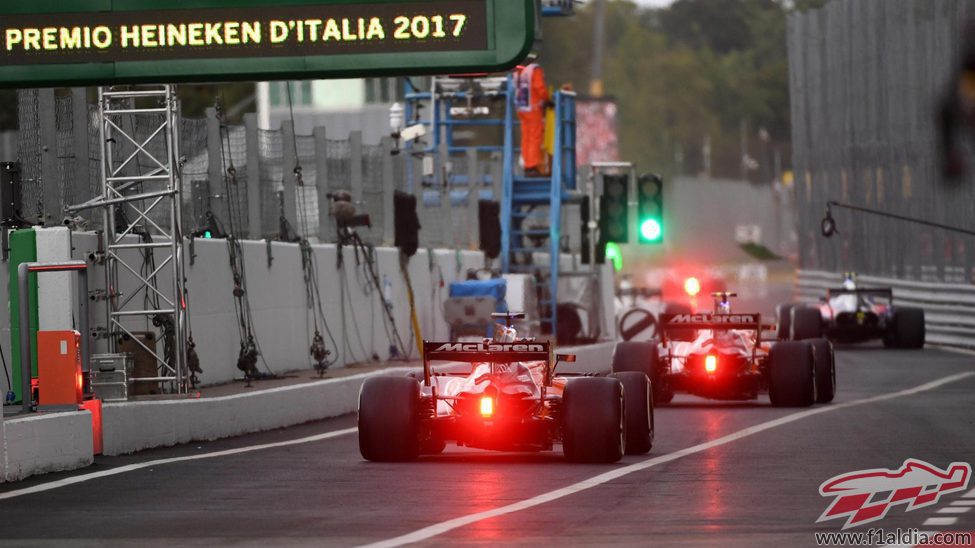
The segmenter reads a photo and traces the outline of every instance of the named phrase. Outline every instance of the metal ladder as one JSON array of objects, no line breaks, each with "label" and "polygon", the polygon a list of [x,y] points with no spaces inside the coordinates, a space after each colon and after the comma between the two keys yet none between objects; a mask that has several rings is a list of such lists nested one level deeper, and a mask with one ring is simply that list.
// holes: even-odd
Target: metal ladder
[{"label": "metal ladder", "polygon": [[[553,336],[557,333],[558,284],[561,270],[561,229],[563,208],[577,187],[576,154],[576,125],[575,94],[566,90],[554,93],[555,115],[554,153],[550,177],[527,177],[516,175],[515,168],[521,148],[515,146],[514,128],[517,122],[514,116],[514,80],[509,78],[508,105],[506,111],[502,214],[502,268],[504,272],[538,273],[540,278],[548,282],[542,286],[542,296],[539,302],[540,310],[545,312],[541,319],[542,326],[548,326]],[[545,255],[546,267],[538,267],[536,254]]]},{"label": "metal ladder", "polygon": [[[563,207],[577,187],[575,94],[566,90],[554,93],[556,125],[551,175],[539,178],[525,177],[515,172],[521,150],[516,141],[519,122],[515,114],[515,84],[513,75],[500,77],[470,78],[433,78],[430,91],[407,90],[405,114],[408,124],[423,124],[429,132],[423,145],[412,149],[415,154],[434,156],[437,168],[432,175],[421,176],[411,169],[407,175],[411,190],[427,195],[418,186],[430,188],[442,184],[447,191],[441,193],[442,200],[475,202],[479,198],[500,200],[501,204],[502,247],[501,266],[503,273],[539,274],[544,283],[539,304],[542,325],[554,335],[556,331],[561,234]],[[453,173],[443,168],[451,159],[462,156],[470,160],[484,153],[501,154],[501,173]],[[472,127],[496,127],[503,130],[503,144],[458,145],[454,131]],[[490,101],[490,112],[477,114],[466,112],[474,103],[486,99]],[[523,258],[530,255],[533,260],[520,263],[514,259],[519,255]],[[536,264],[536,253],[544,255],[541,265]],[[429,108],[429,114],[421,118],[423,108]],[[496,104],[504,105],[499,113]]]}]

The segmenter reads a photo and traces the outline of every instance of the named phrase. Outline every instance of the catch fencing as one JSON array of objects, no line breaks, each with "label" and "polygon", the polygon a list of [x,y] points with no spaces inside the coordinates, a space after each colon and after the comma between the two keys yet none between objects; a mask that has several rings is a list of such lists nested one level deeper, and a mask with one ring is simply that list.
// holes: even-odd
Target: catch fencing
[{"label": "catch fencing", "polygon": [[[339,139],[329,135],[326,127],[316,128],[312,135],[294,135],[293,124],[286,120],[278,130],[259,130],[255,114],[244,115],[244,125],[223,125],[212,108],[204,119],[183,118],[180,125],[183,231],[187,234],[207,228],[210,211],[222,230],[251,239],[280,239],[287,235],[281,219],[287,219],[287,230],[315,241],[332,242],[336,239],[335,223],[329,212],[328,192],[349,191],[361,212],[370,214],[373,227],[356,229],[366,244],[390,245],[394,242],[393,195],[396,190],[417,194],[421,248],[477,249],[478,245],[477,199],[483,195],[499,197],[499,189],[488,186],[469,193],[466,182],[454,184],[452,174],[500,173],[500,158],[474,155],[452,159],[452,173],[438,173],[435,178],[448,180],[431,185],[422,184],[421,161],[407,153],[395,154],[395,142],[388,137],[375,144],[363,143],[360,131]],[[20,161],[23,216],[30,222],[54,225],[70,220],[77,229],[100,230],[103,218],[98,210],[88,210],[75,217],[64,212],[67,206],[80,204],[101,195],[99,126],[97,105],[91,103],[87,89],[66,90],[34,89],[18,91],[19,129],[16,140],[16,158],[0,158]],[[148,139],[154,127],[125,128],[140,140]],[[232,166],[235,176],[227,175]]]},{"label": "catch fencing", "polygon": [[[833,0],[820,9],[790,16],[788,38],[796,195],[799,217],[800,267],[812,271],[853,271],[887,278],[938,283],[970,283],[975,275],[975,243],[970,236],[848,210],[833,209],[839,234],[826,240],[819,229],[829,200],[886,211],[968,229],[975,228],[975,177],[949,183],[941,179],[935,122],[937,104],[946,93],[957,63],[964,22],[975,14],[975,3],[964,0]],[[975,157],[968,151],[968,164],[975,169]]]}]

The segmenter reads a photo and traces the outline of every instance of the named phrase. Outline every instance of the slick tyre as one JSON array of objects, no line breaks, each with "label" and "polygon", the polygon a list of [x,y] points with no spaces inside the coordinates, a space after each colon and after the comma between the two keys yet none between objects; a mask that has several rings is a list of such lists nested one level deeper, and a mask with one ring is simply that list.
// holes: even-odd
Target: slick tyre
[{"label": "slick tyre", "polygon": [[420,450],[420,386],[416,380],[406,377],[381,376],[366,379],[359,394],[358,423],[359,446],[362,457],[371,461],[388,462],[416,460]]},{"label": "slick tyre", "polygon": [[899,307],[894,310],[893,321],[894,341],[896,347],[906,349],[919,349],[924,347],[926,335],[925,328],[925,317],[923,309],[910,307]]},{"label": "slick tyre", "polygon": [[791,336],[791,315],[794,305],[790,304],[781,304],[776,307],[777,333],[776,338],[780,341],[789,340]]},{"label": "slick tyre", "polygon": [[624,405],[625,453],[634,455],[648,453],[652,448],[654,436],[654,426],[651,384],[648,377],[642,372],[631,371],[611,374],[610,377],[619,380],[623,387]]},{"label": "slick tyre", "polygon": [[822,338],[823,334],[823,325],[820,311],[817,308],[796,306],[791,309],[790,330],[789,340],[793,341]]},{"label": "slick tyre", "polygon": [[816,399],[815,361],[813,345],[805,341],[778,342],[771,349],[769,359],[769,394],[772,405],[779,407],[804,407],[812,405]]},{"label": "slick tyre", "polygon": [[825,339],[815,339],[808,342],[813,346],[815,364],[816,398],[816,403],[828,403],[834,400],[836,388],[836,380],[835,357],[833,346],[831,342]]},{"label": "slick tyre", "polygon": [[623,386],[618,379],[603,377],[601,378],[580,378],[571,380],[566,386],[563,397],[563,451],[567,460],[574,462],[597,463],[610,463],[618,461],[624,453],[625,443]]},{"label": "slick tyre", "polygon": [[661,381],[659,361],[657,353],[657,339],[649,342],[618,342],[615,348],[612,363],[612,372],[616,373],[636,371],[645,373],[649,379],[652,389],[653,405],[669,403],[673,398],[673,392],[668,391]]}]

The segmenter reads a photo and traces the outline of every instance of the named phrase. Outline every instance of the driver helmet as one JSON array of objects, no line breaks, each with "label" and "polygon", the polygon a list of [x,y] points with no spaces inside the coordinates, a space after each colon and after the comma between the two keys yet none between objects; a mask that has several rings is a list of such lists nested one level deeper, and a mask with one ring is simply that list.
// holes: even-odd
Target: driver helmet
[{"label": "driver helmet", "polygon": [[843,288],[849,290],[854,290],[857,288],[856,281],[856,274],[853,272],[845,272],[844,275]]},{"label": "driver helmet", "polygon": [[495,334],[494,338],[496,342],[507,343],[513,343],[517,338],[517,330],[513,327],[507,327],[501,324],[495,324]]}]

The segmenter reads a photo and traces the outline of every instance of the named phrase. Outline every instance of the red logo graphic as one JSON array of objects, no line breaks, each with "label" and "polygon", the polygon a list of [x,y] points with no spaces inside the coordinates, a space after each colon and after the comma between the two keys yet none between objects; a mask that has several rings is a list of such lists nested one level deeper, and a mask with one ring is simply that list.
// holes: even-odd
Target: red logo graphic
[{"label": "red logo graphic", "polygon": [[892,505],[907,504],[905,512],[937,504],[942,495],[966,490],[971,476],[971,466],[967,463],[953,463],[944,471],[928,463],[913,459],[907,459],[899,470],[877,469],[865,470],[842,474],[825,481],[818,490],[823,497],[836,497],[816,522],[846,517],[845,529],[876,521],[885,517]]}]

